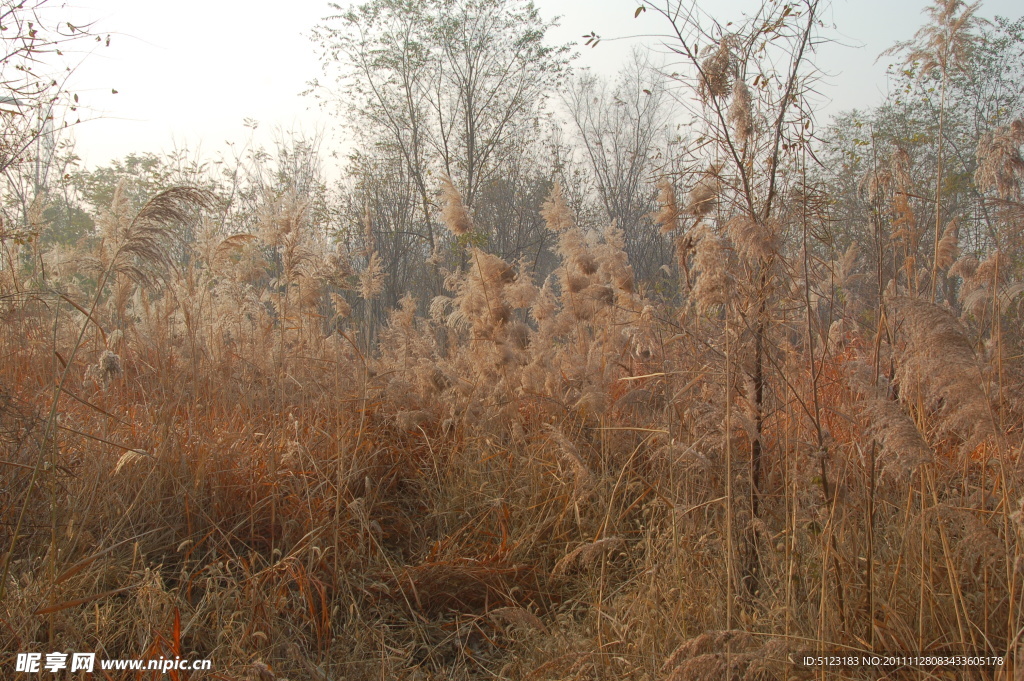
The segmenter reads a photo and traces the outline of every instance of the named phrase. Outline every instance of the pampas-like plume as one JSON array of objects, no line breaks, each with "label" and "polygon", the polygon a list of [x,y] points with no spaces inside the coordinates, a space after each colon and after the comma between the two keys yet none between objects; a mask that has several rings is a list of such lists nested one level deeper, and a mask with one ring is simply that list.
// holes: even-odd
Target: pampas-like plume
[{"label": "pampas-like plume", "polygon": [[901,362],[896,376],[902,386],[920,385],[927,400],[926,405],[936,412],[935,431],[940,435],[952,432],[963,438],[965,449],[970,449],[995,433],[991,404],[985,390],[987,381],[985,368],[980,361],[964,329],[945,308],[917,298],[900,297],[893,301],[893,306],[906,320],[905,330],[909,343],[901,354]]},{"label": "pampas-like plume", "polygon": [[[476,248],[470,248],[468,252],[471,257],[472,266],[468,275],[452,272],[445,283],[448,289],[457,293],[450,305],[454,308],[447,320],[450,327],[462,327],[471,325],[475,339],[497,340],[494,333],[511,318],[512,311],[505,296],[505,288],[516,280],[517,276],[514,268],[498,257]],[[439,303],[436,298],[431,308],[440,311],[447,307],[449,303]]]},{"label": "pampas-like plume", "polygon": [[283,249],[282,255],[286,257],[286,252],[294,249],[302,240],[302,234],[309,208],[309,202],[303,199],[294,192],[288,192],[274,200],[268,201],[262,206],[259,217],[260,237],[267,244],[274,247]]},{"label": "pampas-like plume", "polygon": [[662,234],[670,233],[680,228],[680,210],[677,203],[674,185],[669,179],[662,179],[657,185],[659,192],[657,199],[661,208],[651,216],[653,220],[659,227]]},{"label": "pampas-like plume", "polygon": [[[149,282],[155,274],[164,274],[174,266],[173,246],[180,241],[180,236],[173,228],[185,225],[193,218],[197,210],[214,206],[214,198],[209,192],[191,187],[174,187],[158,194],[147,202],[130,222],[116,235],[114,248],[109,263],[110,271],[122,273],[139,282]],[[115,190],[114,211],[124,209],[121,187]],[[116,217],[106,218],[116,221]],[[107,233],[105,238],[112,235]]]},{"label": "pampas-like plume", "polygon": [[344,297],[331,291],[330,296],[335,313],[335,321],[348,317],[352,313],[352,308]]},{"label": "pampas-like plume", "polygon": [[730,47],[730,37],[726,36],[720,42],[715,52],[701,63],[702,76],[698,86],[698,93],[701,99],[706,103],[713,98],[720,98],[728,94],[730,83],[733,73],[733,62]]},{"label": "pampas-like plume", "polygon": [[1010,124],[985,133],[980,138],[977,150],[978,167],[975,173],[975,180],[980,190],[995,190],[1000,197],[1009,200],[1021,197],[1021,182],[1024,177],[1024,160],[1019,149],[1024,142],[1024,119],[1017,119]]},{"label": "pampas-like plume", "polygon": [[886,397],[883,390],[870,389],[869,396],[860,403],[861,414],[869,425],[867,434],[878,441],[882,448],[882,454],[891,460],[893,469],[907,474],[932,459],[932,451],[910,415],[896,402]]},{"label": "pampas-like plume", "polygon": [[219,273],[223,272],[227,265],[231,264],[234,258],[244,247],[257,239],[255,235],[243,233],[229,236],[222,239],[217,243],[208,259],[208,263],[212,270]]},{"label": "pampas-like plume", "polygon": [[587,285],[589,276],[597,272],[598,264],[590,250],[583,232],[578,228],[570,228],[560,233],[557,253],[567,265],[564,270],[569,276],[578,275],[581,279],[580,289]]},{"label": "pampas-like plume", "polygon": [[[1014,286],[1007,286],[1009,264],[1007,256],[999,251],[994,251],[982,262],[971,256],[966,256],[955,263],[950,269],[950,275],[963,276],[963,284],[960,288],[958,295],[963,307],[963,313],[965,317],[972,315],[979,318],[985,316],[994,302],[998,303],[1000,310],[1005,309],[1015,295],[1020,283]],[[999,295],[993,296],[993,291],[999,291]]]},{"label": "pampas-like plume", "polygon": [[977,258],[970,254],[960,257],[950,268],[948,274],[952,277],[954,276],[963,278],[965,283],[973,278],[980,264]]},{"label": "pampas-like plume", "polygon": [[566,289],[571,293],[576,294],[583,290],[588,286],[589,282],[586,277],[575,275],[566,275]]},{"label": "pampas-like plume", "polygon": [[917,31],[913,40],[900,42],[881,53],[885,56],[902,53],[904,66],[916,65],[922,78],[938,70],[944,75],[953,67],[964,68],[969,55],[979,39],[975,31],[984,22],[974,16],[981,3],[968,4],[962,0],[937,0],[923,11],[931,20]]},{"label": "pampas-like plume", "polygon": [[994,251],[984,260],[979,263],[973,277],[977,285],[992,285],[999,286],[1006,282],[1006,278],[1009,264],[1007,256],[1000,251]]},{"label": "pampas-like plume", "polygon": [[445,202],[442,214],[442,220],[452,233],[458,237],[471,231],[473,226],[471,217],[463,201],[462,196],[448,177],[444,176],[442,180],[443,187],[442,192],[442,197]]},{"label": "pampas-like plume", "polygon": [[733,127],[733,131],[736,141],[741,145],[745,144],[753,132],[752,100],[750,91],[743,79],[737,77],[733,86],[732,100],[728,115],[729,122]]},{"label": "pampas-like plume", "polygon": [[533,319],[539,323],[553,318],[559,309],[558,300],[553,290],[552,279],[550,275],[545,281],[530,309],[530,314]]},{"label": "pampas-like plume", "polygon": [[86,377],[92,380],[96,385],[105,390],[113,379],[121,375],[123,371],[120,357],[109,349],[105,349],[100,355],[95,365],[91,365],[87,368]]},{"label": "pampas-like plume", "polygon": [[624,233],[613,224],[606,229],[603,234],[603,242],[595,248],[597,256],[596,261],[600,272],[605,280],[612,283],[618,290],[631,295],[634,290],[634,276],[625,248]]},{"label": "pampas-like plume", "polygon": [[362,222],[365,242],[364,247],[367,252],[376,250],[376,240],[374,234],[374,223],[372,213],[368,204],[366,204],[363,211]]},{"label": "pampas-like plume", "polygon": [[538,289],[531,280],[525,265],[520,262],[519,273],[514,275],[514,280],[504,288],[503,292],[508,303],[515,309],[527,309],[533,304],[537,297],[538,293]]},{"label": "pampas-like plume", "polygon": [[718,305],[723,305],[727,303],[732,280],[730,272],[730,252],[724,240],[712,231],[706,225],[702,225],[695,231],[697,240],[694,259],[694,266],[699,272],[693,291],[693,297],[699,311],[703,313]]},{"label": "pampas-like plume", "polygon": [[471,251],[480,276],[488,287],[496,284],[501,285],[512,283],[517,277],[514,268],[501,259],[480,249],[474,248]]},{"label": "pampas-like plume", "polygon": [[891,176],[896,187],[905,190],[911,185],[911,159],[908,151],[903,147],[897,147],[892,153],[890,159]]},{"label": "pampas-like plume", "polygon": [[553,232],[562,232],[569,229],[575,225],[575,219],[564,197],[563,191],[560,183],[556,182],[542,207],[541,214],[545,221],[546,227]]},{"label": "pampas-like plume", "polygon": [[722,164],[711,164],[707,170],[703,172],[695,185],[689,193],[687,211],[695,217],[699,219],[707,215],[716,207],[721,185],[719,174]]},{"label": "pampas-like plume", "polygon": [[526,349],[531,343],[529,326],[521,322],[516,322],[508,326],[506,337],[509,343],[516,349],[521,351]]},{"label": "pampas-like plume", "polygon": [[776,245],[772,230],[748,215],[739,215],[727,221],[725,228],[737,250],[747,261],[753,262],[759,259],[767,259],[776,252]]},{"label": "pampas-like plume", "polygon": [[374,299],[382,292],[384,280],[386,276],[379,255],[374,251],[370,256],[366,266],[359,276],[360,286],[359,291],[362,298],[369,301]]},{"label": "pampas-like plume", "polygon": [[950,267],[956,260],[959,255],[960,250],[958,244],[958,225],[955,219],[948,223],[939,242],[936,252],[938,257],[936,265],[938,269],[944,270]]}]

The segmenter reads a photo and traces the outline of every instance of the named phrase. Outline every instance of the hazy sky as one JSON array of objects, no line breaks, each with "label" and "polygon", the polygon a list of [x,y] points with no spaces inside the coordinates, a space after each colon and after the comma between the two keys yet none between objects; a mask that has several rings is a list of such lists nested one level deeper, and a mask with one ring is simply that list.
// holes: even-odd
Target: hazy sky
[{"label": "hazy sky", "polygon": [[[331,11],[325,0],[292,0],[285,4],[263,5],[246,0],[177,0],[171,4],[128,0],[77,0],[72,8],[76,22],[94,21],[94,31],[112,34],[112,44],[85,57],[72,79],[92,119],[74,128],[78,152],[91,167],[133,152],[160,152],[183,146],[209,153],[224,149],[226,140],[244,146],[251,132],[242,125],[247,117],[259,122],[256,143],[266,143],[273,128],[325,131],[325,151],[344,148],[344,133],[312,98],[299,96],[307,81],[323,74],[308,34],[312,26]],[[823,114],[879,103],[886,88],[884,62],[874,63],[879,53],[897,41],[910,38],[923,21],[924,0],[834,0],[825,14],[826,23],[836,25],[828,34],[840,42],[826,46],[815,60],[829,74],[822,92],[831,100]],[[561,15],[561,26],[550,33],[551,42],[575,42],[593,30],[606,39],[595,49],[579,46],[580,59],[574,64],[612,75],[639,39],[607,40],[617,36],[662,32],[665,26],[652,11],[634,20],[635,0],[535,0],[545,18]],[[757,7],[754,0],[710,0],[702,5],[723,23]],[[980,16],[1020,16],[1011,0],[991,0],[982,5]]]}]

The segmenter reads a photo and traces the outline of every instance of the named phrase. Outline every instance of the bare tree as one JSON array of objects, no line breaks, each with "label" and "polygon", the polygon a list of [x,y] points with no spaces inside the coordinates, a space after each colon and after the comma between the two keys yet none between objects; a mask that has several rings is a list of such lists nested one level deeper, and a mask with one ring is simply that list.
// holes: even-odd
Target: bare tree
[{"label": "bare tree", "polygon": [[[0,104],[0,173],[25,160],[25,155],[37,141],[52,140],[55,119],[63,105],[68,105],[71,112],[76,112],[79,96],[66,90],[65,83],[71,68],[60,63],[71,45],[86,40],[104,41],[102,37],[91,34],[89,26],[77,26],[62,20],[54,8],[48,7],[48,0],[4,0],[0,5]],[[36,185],[43,179],[36,174]],[[104,42],[109,44],[109,35]]]},{"label": "bare tree", "polygon": [[485,184],[503,175],[506,163],[528,143],[530,127],[539,119],[547,92],[567,66],[570,48],[545,45],[545,32],[555,23],[543,20],[533,3],[516,0],[479,0],[412,2],[402,0],[374,0],[345,11],[333,4],[338,14],[326,18],[313,33],[325,57],[325,70],[342,85],[337,93],[315,81],[311,91],[336,104],[358,121],[369,146],[382,143],[403,160],[417,193],[421,221],[418,233],[432,251],[438,244],[433,225],[438,173],[450,176],[471,209]]},{"label": "bare tree", "polygon": [[901,54],[904,66],[918,66],[921,78],[937,73],[941,75],[940,86],[937,176],[935,189],[934,252],[931,285],[931,298],[935,300],[939,275],[939,253],[942,230],[942,186],[945,143],[945,125],[947,85],[952,73],[963,68],[978,41],[978,36],[972,31],[980,22],[974,15],[981,2],[968,5],[961,0],[937,0],[934,4],[924,10],[931,20],[917,32],[913,41],[900,42],[882,54]]},{"label": "bare tree", "polygon": [[[735,500],[732,468],[732,427],[744,423],[749,440],[745,505],[748,516],[758,518],[766,467],[766,420],[777,353],[773,353],[773,329],[796,276],[781,256],[798,241],[792,232],[803,229],[805,253],[808,216],[792,207],[807,204],[799,199],[802,191],[799,171],[812,138],[814,121],[808,103],[816,74],[808,59],[817,41],[818,0],[782,4],[766,3],[750,17],[724,25],[704,14],[696,2],[645,2],[637,12],[653,11],[667,19],[669,30],[664,44],[671,56],[672,77],[680,86],[671,90],[679,104],[693,116],[695,137],[689,149],[691,189],[683,213],[688,214],[689,234],[679,241],[679,258],[700,270],[692,294],[698,309],[722,323],[726,406],[724,453],[727,463],[726,495],[731,516]],[[806,294],[807,339],[813,399],[803,406],[815,434],[821,484],[826,500],[832,496],[827,467],[828,445],[821,419],[814,362],[826,353],[815,346],[810,294]],[[738,577],[749,597],[760,589],[758,543],[754,530],[747,529],[741,570],[733,568],[732,530],[730,526],[728,625],[733,626],[732,580]],[[734,391],[743,395],[744,414],[731,410]]]},{"label": "bare tree", "polygon": [[624,231],[627,252],[638,276],[647,280],[663,265],[672,260],[669,244],[660,234],[649,217],[655,206],[655,180],[670,140],[669,125],[672,115],[665,74],[651,65],[648,53],[634,51],[631,59],[622,70],[613,86],[588,71],[573,80],[563,95],[563,100],[574,123],[606,217]]}]

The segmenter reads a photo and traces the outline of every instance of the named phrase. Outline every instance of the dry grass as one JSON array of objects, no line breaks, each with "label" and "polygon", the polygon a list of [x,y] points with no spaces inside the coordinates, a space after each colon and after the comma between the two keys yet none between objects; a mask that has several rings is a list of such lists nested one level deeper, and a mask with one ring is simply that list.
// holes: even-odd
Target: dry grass
[{"label": "dry grass", "polygon": [[[65,302],[89,295],[90,282],[71,273],[31,297],[4,289],[1,525],[12,550],[2,609],[2,666],[19,649],[96,650],[106,657],[179,654],[214,659],[214,678],[491,678],[572,679],[804,678],[787,654],[811,651],[954,651],[1002,655],[1020,635],[1020,362],[976,351],[977,333],[936,305],[917,298],[891,300],[889,324],[901,328],[894,344],[853,330],[814,352],[777,319],[772,334],[773,389],[759,436],[745,360],[738,356],[725,384],[723,307],[743,283],[728,236],[703,228],[692,264],[698,276],[691,309],[671,311],[638,294],[614,230],[599,237],[576,228],[556,194],[549,210],[563,267],[541,288],[522,270],[474,248],[467,272],[449,274],[451,297],[435,302],[433,318],[418,318],[411,298],[394,314],[373,357],[328,308],[342,293],[323,288],[328,269],[358,280],[304,231],[302,208],[279,206],[261,235],[221,239],[207,251],[193,245],[187,271],[164,258],[161,215],[148,216],[144,235],[154,255],[126,237],[94,310]],[[765,454],[756,490],[744,450],[758,436]],[[826,450],[817,449],[807,404],[817,389]],[[887,356],[896,370],[880,380],[864,363],[873,352]],[[846,669],[842,678],[869,678],[867,670]],[[732,495],[726,499],[726,468],[733,470]]]},{"label": "dry grass", "polygon": [[[875,263],[831,239],[830,202],[808,179],[797,142],[783,140],[784,114],[770,111],[772,88],[746,84],[751,56],[737,36],[723,36],[693,59],[708,141],[685,175],[660,182],[661,209],[651,216],[677,243],[678,277],[671,295],[654,295],[633,274],[620,229],[579,221],[557,184],[542,209],[557,266],[539,281],[527,261],[506,261],[487,251],[452,180],[443,179],[439,217],[462,268],[435,272],[446,293],[427,301],[406,296],[382,326],[374,318],[389,268],[372,240],[374,217],[367,210],[363,248],[349,252],[314,228],[307,197],[279,192],[253,215],[219,218],[208,194],[178,187],[158,196],[136,213],[119,191],[99,220],[99,238],[40,255],[31,243],[0,233],[6,264],[0,271],[0,670],[12,669],[17,651],[96,651],[103,658],[157,656],[213,659],[213,671],[190,679],[315,679],[751,680],[881,678],[869,666],[805,669],[790,656],[873,653],[1007,655],[999,676],[990,668],[884,670],[887,678],[1019,679],[1024,667],[1024,465],[1024,373],[1018,215],[1006,210],[995,217],[999,239],[961,255],[956,219],[932,232],[917,225],[909,156],[897,150],[862,182],[878,219]],[[1009,202],[1019,198],[1021,126],[1015,123],[983,138],[978,182]]]}]

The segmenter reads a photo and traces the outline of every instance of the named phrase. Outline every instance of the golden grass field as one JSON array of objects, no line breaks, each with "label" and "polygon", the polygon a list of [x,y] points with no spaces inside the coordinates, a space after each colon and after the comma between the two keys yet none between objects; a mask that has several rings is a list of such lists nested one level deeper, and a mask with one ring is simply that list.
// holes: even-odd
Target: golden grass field
[{"label": "golden grass field", "polygon": [[[526,269],[474,248],[423,317],[409,296],[370,345],[330,282],[361,279],[364,296],[373,296],[373,272],[353,276],[347,259],[309,230],[302,200],[286,195],[264,213],[257,234],[222,237],[200,225],[191,244],[172,238],[191,208],[208,200],[199,191],[171,189],[135,212],[120,195],[100,219],[103,238],[90,249],[45,254],[49,291],[2,270],[0,515],[5,541],[0,665],[22,650],[96,650],[106,657],[181,656],[213,659],[212,679],[694,679],[875,678],[867,668],[811,670],[788,663],[789,654],[888,651],[1005,655],[1021,642],[1021,379],[1019,308],[988,317],[1000,261],[994,255],[963,276],[963,291],[982,291],[970,318],[907,290],[861,303],[871,266],[853,249],[836,262],[816,261],[796,288],[780,285],[793,260],[775,250],[759,272],[745,268],[727,234],[705,233],[694,247],[690,302],[679,307],[652,302],[634,281],[616,229],[584,233],[555,189],[544,210],[561,263],[553,278],[538,286]],[[993,678],[991,668],[904,671],[887,678]],[[765,358],[759,409],[750,370],[756,342]],[[457,224],[458,194],[450,191],[447,218]],[[751,293],[768,271],[772,283],[766,296]],[[760,309],[760,338],[750,327]]]},{"label": "golden grass field", "polygon": [[[984,46],[972,4],[940,0],[913,42],[897,44],[907,90],[866,118],[835,123],[831,146],[821,143],[808,102],[817,81],[804,74],[819,24],[817,0],[769,4],[733,32],[667,10],[671,54],[683,67],[649,88],[636,76],[636,101],[672,93],[692,120],[686,139],[655,151],[635,188],[595,185],[571,156],[527,172],[543,108],[515,124],[523,149],[495,147],[469,161],[421,161],[430,150],[397,126],[395,139],[373,139],[334,207],[313,187],[314,147],[284,152],[276,175],[262,150],[250,182],[155,182],[156,161],[77,175],[79,222],[56,227],[58,194],[25,193],[20,213],[6,188],[0,225],[0,679],[35,678],[14,671],[18,653],[94,652],[101,658],[210,659],[209,671],[66,673],[65,678],[275,681],[571,681],[1024,680],[1024,159],[1024,119],[988,121],[965,147],[970,82],[955,69]],[[570,57],[542,46],[544,22],[528,43],[550,62],[526,93],[539,101]],[[596,209],[598,193],[646,206],[628,231]],[[469,100],[428,80],[415,113]],[[6,111],[0,165],[13,178],[14,115]],[[851,663],[853,655],[942,657],[947,662]],[[507,51],[518,20],[541,21],[521,2],[495,45]],[[408,6],[377,2],[347,16],[380,28],[378,9]],[[581,107],[600,89],[592,80],[576,82]],[[518,173],[503,185],[490,152]],[[636,247],[640,228],[666,259]],[[455,124],[441,117],[440,134],[461,144]],[[535,200],[513,201],[528,174]],[[845,658],[832,666],[799,663],[818,656]],[[595,139],[621,143],[629,135],[604,131]],[[955,656],[1004,660],[980,666]]]}]

